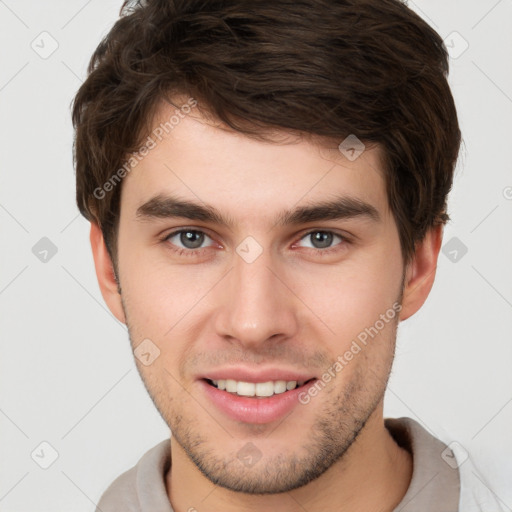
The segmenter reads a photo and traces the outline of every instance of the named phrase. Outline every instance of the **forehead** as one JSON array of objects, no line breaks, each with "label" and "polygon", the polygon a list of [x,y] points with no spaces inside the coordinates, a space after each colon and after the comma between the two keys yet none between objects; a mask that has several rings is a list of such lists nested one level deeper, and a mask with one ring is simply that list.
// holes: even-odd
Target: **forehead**
[{"label": "forehead", "polygon": [[124,180],[121,201],[122,210],[134,212],[143,204],[158,195],[166,194],[214,206],[228,215],[239,219],[270,216],[295,206],[342,196],[347,196],[372,204],[384,217],[388,210],[381,150],[379,146],[366,147],[356,159],[350,159],[351,154],[339,151],[337,142],[321,144],[309,137],[301,137],[282,131],[276,131],[272,141],[263,141],[228,129],[219,123],[205,118],[197,108],[179,109],[188,103],[186,99],[174,102],[177,107],[162,103],[154,119],[150,148]]}]

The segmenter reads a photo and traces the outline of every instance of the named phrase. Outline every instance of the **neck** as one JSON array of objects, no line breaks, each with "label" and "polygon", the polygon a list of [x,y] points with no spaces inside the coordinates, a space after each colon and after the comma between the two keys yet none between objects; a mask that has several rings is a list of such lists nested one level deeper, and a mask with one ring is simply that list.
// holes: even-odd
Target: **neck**
[{"label": "neck", "polygon": [[412,457],[407,451],[398,446],[384,425],[382,406],[381,402],[344,456],[317,479],[302,487],[286,493],[263,495],[253,495],[238,493],[216,486],[201,473],[175,440],[171,437],[172,466],[166,477],[169,498],[175,512],[215,512],[221,510],[225,512],[254,512],[266,510],[278,510],[282,512],[317,512],[334,509],[338,512],[358,512],[366,511],[391,512],[400,502],[407,490],[412,476]]}]

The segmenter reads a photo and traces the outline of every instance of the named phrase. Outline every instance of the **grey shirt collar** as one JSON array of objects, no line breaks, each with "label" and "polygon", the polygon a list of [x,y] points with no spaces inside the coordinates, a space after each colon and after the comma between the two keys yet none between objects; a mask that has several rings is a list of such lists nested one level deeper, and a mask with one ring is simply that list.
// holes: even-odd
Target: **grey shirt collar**
[{"label": "grey shirt collar", "polygon": [[399,446],[403,447],[411,453],[413,458],[413,472],[411,481],[406,494],[393,512],[457,512],[459,508],[460,486],[460,476],[458,468],[450,466],[445,460],[450,455],[454,457],[453,452],[442,442],[430,434],[417,422],[409,418],[404,417],[399,419],[385,418],[385,425]]}]

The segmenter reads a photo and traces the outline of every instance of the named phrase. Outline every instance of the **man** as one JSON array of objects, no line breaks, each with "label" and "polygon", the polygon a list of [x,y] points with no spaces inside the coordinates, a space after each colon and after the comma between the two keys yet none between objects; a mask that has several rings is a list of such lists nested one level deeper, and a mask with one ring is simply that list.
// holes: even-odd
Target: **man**
[{"label": "man", "polygon": [[410,418],[383,419],[383,399],[393,359],[398,324],[420,309],[433,285],[460,136],[455,107],[447,81],[448,57],[439,35],[399,0],[209,0],[152,0],[134,5],[125,2],[121,17],[93,55],[88,77],[75,98],[73,113],[78,206],[91,225],[91,242],[99,285],[112,314],[127,325],[138,368],[150,396],[171,431],[171,437],[145,454],[136,466],[119,477],[104,494],[97,507],[102,511],[386,511],[444,512],[500,509],[491,492],[469,487],[470,470],[460,456]]}]

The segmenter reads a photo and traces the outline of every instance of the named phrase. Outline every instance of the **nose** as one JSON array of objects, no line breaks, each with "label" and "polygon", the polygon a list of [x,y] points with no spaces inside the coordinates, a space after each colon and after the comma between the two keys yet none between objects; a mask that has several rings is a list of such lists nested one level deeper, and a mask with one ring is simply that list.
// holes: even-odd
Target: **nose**
[{"label": "nose", "polygon": [[261,347],[267,342],[274,343],[295,336],[298,328],[298,322],[297,313],[300,301],[290,288],[284,267],[273,262],[269,251],[265,251],[254,261],[248,262],[235,253],[233,259],[233,268],[226,277],[219,291],[215,324],[216,331],[218,335],[245,348],[256,348]]}]

